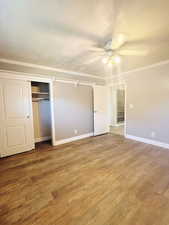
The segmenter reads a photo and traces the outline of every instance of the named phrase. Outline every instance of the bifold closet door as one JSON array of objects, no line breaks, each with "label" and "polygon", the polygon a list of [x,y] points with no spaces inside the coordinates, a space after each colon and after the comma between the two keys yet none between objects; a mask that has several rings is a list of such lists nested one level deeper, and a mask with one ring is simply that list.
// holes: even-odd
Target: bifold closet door
[{"label": "bifold closet door", "polygon": [[0,151],[1,157],[23,152],[28,151],[34,148],[33,137],[32,111],[31,108],[31,85],[28,81],[0,79],[0,137]]}]

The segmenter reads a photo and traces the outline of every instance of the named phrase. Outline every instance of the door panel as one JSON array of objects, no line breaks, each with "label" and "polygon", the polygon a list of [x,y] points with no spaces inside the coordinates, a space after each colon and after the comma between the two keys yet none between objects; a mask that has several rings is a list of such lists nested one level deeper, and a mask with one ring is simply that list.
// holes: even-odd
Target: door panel
[{"label": "door panel", "polygon": [[109,123],[108,116],[108,88],[104,86],[94,86],[94,135],[100,135],[108,132],[109,130],[108,121]]},{"label": "door panel", "polygon": [[20,145],[25,145],[26,143],[26,131],[25,126],[20,125],[22,126],[16,125],[18,126],[10,126],[5,129],[6,136],[7,140],[6,142],[8,147],[14,147]]},{"label": "door panel", "polygon": [[28,101],[27,97],[28,89],[27,85],[21,86],[24,84],[17,81],[13,82],[14,81],[10,81],[8,85],[8,83],[4,85],[4,96],[5,102],[4,100],[5,109],[6,115],[5,113],[6,119],[18,119],[16,118],[22,119],[20,118],[24,119],[27,113],[28,114],[29,114],[28,109]]},{"label": "door panel", "polygon": [[0,102],[2,109],[0,112],[3,117],[1,131],[2,146],[1,147],[1,156],[5,156],[23,152],[28,151],[34,148],[33,129],[32,119],[31,104],[31,89],[30,82],[17,80],[12,80],[0,79],[0,83],[2,98],[1,97]]}]

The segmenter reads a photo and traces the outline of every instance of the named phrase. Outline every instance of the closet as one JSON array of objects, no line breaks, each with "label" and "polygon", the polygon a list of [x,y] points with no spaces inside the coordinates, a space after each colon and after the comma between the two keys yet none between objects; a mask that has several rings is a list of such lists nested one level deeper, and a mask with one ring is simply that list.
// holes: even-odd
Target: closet
[{"label": "closet", "polygon": [[34,131],[34,137],[35,143],[51,140],[51,119],[50,100],[49,89],[49,85],[48,83],[36,82],[31,82],[32,100],[33,121]]}]

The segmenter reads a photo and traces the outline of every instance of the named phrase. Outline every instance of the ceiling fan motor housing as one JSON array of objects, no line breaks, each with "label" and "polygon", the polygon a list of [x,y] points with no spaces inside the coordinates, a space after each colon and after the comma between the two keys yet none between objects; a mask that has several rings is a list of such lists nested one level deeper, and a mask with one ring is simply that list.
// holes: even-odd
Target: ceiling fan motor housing
[{"label": "ceiling fan motor housing", "polygon": [[111,57],[111,55],[112,57],[114,52],[111,50],[107,50],[106,53],[107,51],[107,55]]},{"label": "ceiling fan motor housing", "polygon": [[111,40],[107,42],[105,46],[106,51],[107,50],[111,50],[112,48],[112,41]]}]

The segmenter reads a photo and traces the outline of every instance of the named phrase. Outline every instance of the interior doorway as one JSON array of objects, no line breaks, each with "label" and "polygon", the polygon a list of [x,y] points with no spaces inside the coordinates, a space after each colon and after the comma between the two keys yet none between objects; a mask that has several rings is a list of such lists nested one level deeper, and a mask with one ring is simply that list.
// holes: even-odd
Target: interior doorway
[{"label": "interior doorway", "polygon": [[119,86],[112,87],[111,92],[112,101],[111,120],[110,132],[114,134],[120,135],[124,135],[125,123],[125,90],[125,86],[123,85],[117,85]]},{"label": "interior doorway", "polygon": [[35,149],[38,149],[39,144],[45,144],[52,145],[52,131],[51,112],[51,106],[50,91],[50,87],[49,83],[37,82],[33,82],[35,81],[31,82],[32,104],[33,119],[34,137]]},{"label": "interior doorway", "polygon": [[117,109],[117,112],[116,117],[117,115],[116,121],[117,119],[117,125],[119,125],[124,124],[125,116],[125,89],[121,88],[117,88],[117,93],[116,98],[117,98],[116,102],[117,106],[116,105]]}]

